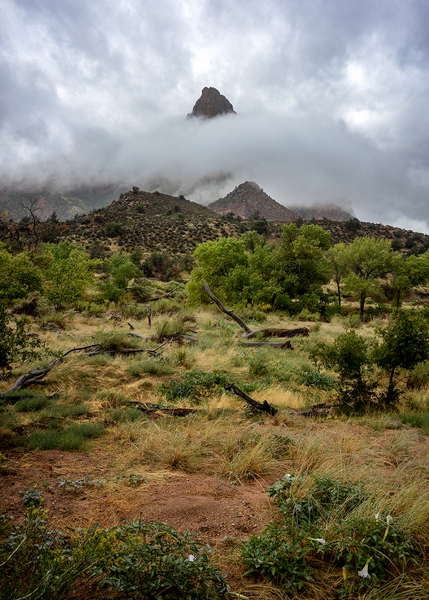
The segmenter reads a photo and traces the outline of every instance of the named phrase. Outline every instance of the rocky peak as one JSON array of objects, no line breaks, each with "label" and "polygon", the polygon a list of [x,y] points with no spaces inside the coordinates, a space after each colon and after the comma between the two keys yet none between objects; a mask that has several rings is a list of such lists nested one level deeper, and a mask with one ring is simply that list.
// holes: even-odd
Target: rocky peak
[{"label": "rocky peak", "polygon": [[279,221],[295,221],[297,216],[288,209],[271,198],[259,185],[252,181],[246,181],[238,186],[226,196],[209,205],[210,209],[219,214],[227,214],[231,212],[244,218],[248,218],[256,213],[268,220]]},{"label": "rocky peak", "polygon": [[236,114],[232,105],[225,96],[221,95],[219,91],[212,87],[209,88],[205,87],[202,91],[201,97],[197,101],[194,106],[192,112],[188,114],[188,117],[194,117],[211,118],[230,113]]}]

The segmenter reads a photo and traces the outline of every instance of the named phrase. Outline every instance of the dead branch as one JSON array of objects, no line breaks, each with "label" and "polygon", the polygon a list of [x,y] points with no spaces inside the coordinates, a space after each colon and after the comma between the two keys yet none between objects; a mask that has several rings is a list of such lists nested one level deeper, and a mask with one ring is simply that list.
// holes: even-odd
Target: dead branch
[{"label": "dead branch", "polygon": [[176,407],[172,408],[161,408],[157,409],[148,407],[145,403],[139,402],[130,402],[129,404],[145,413],[147,416],[154,417],[158,417],[167,415],[174,416],[186,416],[190,414],[194,414],[200,412],[199,409],[187,408]]},{"label": "dead branch", "polygon": [[98,344],[93,344],[84,347],[74,348],[71,349],[58,358],[54,360],[44,369],[34,369],[18,378],[10,388],[4,392],[0,392],[0,397],[7,395],[7,394],[27,387],[33,384],[41,384],[45,382],[40,381],[58,364],[63,361],[66,356],[71,353],[101,346]]},{"label": "dead branch", "polygon": [[288,349],[293,350],[294,348],[292,346],[290,341],[286,341],[284,342],[246,342],[242,343],[247,347],[271,347],[281,349]]},{"label": "dead branch", "polygon": [[268,328],[256,330],[251,330],[231,309],[227,309],[213,293],[205,280],[203,281],[203,285],[206,292],[222,311],[236,321],[243,330],[244,332],[241,337],[250,338],[259,334],[265,337],[293,337],[297,335],[309,336],[309,330],[307,327],[294,329],[284,329]]},{"label": "dead branch", "polygon": [[225,386],[225,389],[233,394],[238,396],[244,400],[256,409],[260,411],[265,412],[273,416],[277,414],[278,410],[272,406],[268,404],[266,400],[262,403],[256,401],[250,397],[237,387],[234,383],[230,383]]},{"label": "dead branch", "polygon": [[169,292],[161,296],[150,298],[146,299],[146,302],[151,302],[168,297],[174,294],[179,288],[180,287],[177,287],[175,288]]},{"label": "dead branch", "polygon": [[227,309],[213,293],[208,285],[206,281],[203,281],[203,285],[206,292],[209,296],[217,305],[222,311],[236,321],[240,327],[244,330],[244,332],[248,334],[252,332],[248,326],[230,309]]}]

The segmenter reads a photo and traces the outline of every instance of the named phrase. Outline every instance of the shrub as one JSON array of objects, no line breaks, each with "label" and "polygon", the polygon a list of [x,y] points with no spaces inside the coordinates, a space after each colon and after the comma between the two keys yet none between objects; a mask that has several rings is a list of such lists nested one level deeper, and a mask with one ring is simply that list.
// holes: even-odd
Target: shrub
[{"label": "shrub", "polygon": [[225,598],[227,590],[225,580],[210,559],[210,549],[189,532],[180,533],[163,523],[144,523],[139,519],[114,529],[72,530],[71,535],[65,536],[60,531],[48,530],[45,511],[38,505],[29,505],[25,524],[13,526],[4,518],[0,518],[0,600],[16,600],[20,598],[50,598],[58,600],[69,597],[77,587],[85,589],[98,581],[104,589],[103,594],[109,597],[113,594],[142,600],[150,598],[202,600],[218,600]]},{"label": "shrub", "polygon": [[120,223],[116,222],[110,222],[105,225],[104,232],[105,230],[105,235],[109,237],[116,237],[120,236],[123,232],[123,227]]},{"label": "shrub", "polygon": [[340,577],[337,592],[338,598],[361,598],[359,591],[378,586],[404,572],[408,563],[417,563],[422,552],[414,539],[394,524],[392,517],[379,514],[369,517],[357,517],[353,511],[370,497],[358,483],[337,481],[326,477],[313,477],[313,486],[303,492],[309,482],[304,476],[288,475],[271,487],[268,492],[283,513],[283,521],[269,524],[262,534],[252,537],[242,545],[241,560],[248,568],[247,574],[262,575],[266,580],[275,582],[282,590],[295,591],[313,579],[318,580],[317,569],[335,568],[342,569],[342,585]]},{"label": "shrub", "polygon": [[374,390],[376,386],[369,381],[368,376],[372,368],[372,362],[367,341],[354,332],[350,331],[339,336],[332,344],[318,343],[310,350],[310,358],[317,366],[322,365],[326,367],[335,369],[339,374],[339,380],[337,388],[337,394],[340,410],[346,413],[354,412],[361,413],[374,408],[378,408],[377,399],[374,395]]}]

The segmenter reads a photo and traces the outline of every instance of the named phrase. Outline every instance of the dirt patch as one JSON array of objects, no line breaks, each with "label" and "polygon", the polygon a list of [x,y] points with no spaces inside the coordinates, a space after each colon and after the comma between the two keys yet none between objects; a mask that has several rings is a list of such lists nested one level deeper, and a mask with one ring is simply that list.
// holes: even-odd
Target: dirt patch
[{"label": "dirt patch", "polygon": [[[141,514],[144,521],[162,521],[182,531],[189,530],[201,534],[211,545],[228,536],[244,538],[262,529],[270,517],[268,497],[265,493],[269,482],[255,482],[243,485],[234,485],[218,478],[216,475],[172,473],[148,475],[148,482],[135,486],[112,483],[112,456],[101,452],[83,453],[70,453],[54,451],[11,454],[0,478],[0,499],[3,513],[7,512],[19,522],[25,515],[20,492],[36,485],[42,494],[51,521],[59,528],[67,526],[78,527],[91,527],[97,524],[103,527],[118,525]],[[85,477],[100,480],[110,477],[109,481],[98,489],[85,485],[79,490],[68,491],[58,485],[62,479],[76,480]]]}]

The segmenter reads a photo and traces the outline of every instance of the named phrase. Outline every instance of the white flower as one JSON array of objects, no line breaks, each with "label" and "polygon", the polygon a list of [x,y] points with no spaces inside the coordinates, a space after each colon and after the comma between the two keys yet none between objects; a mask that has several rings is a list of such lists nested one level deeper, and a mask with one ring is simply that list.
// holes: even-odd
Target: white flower
[{"label": "white flower", "polygon": [[358,576],[366,579],[367,578],[371,578],[371,576],[368,571],[368,561],[360,572],[359,570],[358,572]]},{"label": "white flower", "polygon": [[380,513],[377,513],[374,515],[376,520],[378,521],[380,517]]},{"label": "white flower", "polygon": [[387,524],[391,524],[389,523],[393,521],[393,520],[392,516],[388,515],[386,518],[386,520]]},{"label": "white flower", "polygon": [[318,542],[323,545],[326,544],[326,540],[323,538],[315,538],[314,540]]},{"label": "white flower", "polygon": [[195,561],[195,556],[191,554],[190,554],[187,559],[187,560],[191,562]]}]

